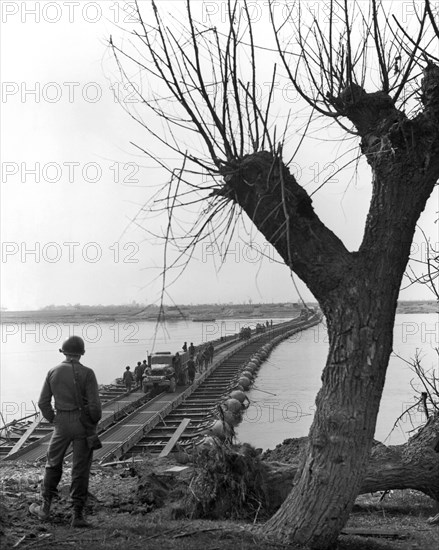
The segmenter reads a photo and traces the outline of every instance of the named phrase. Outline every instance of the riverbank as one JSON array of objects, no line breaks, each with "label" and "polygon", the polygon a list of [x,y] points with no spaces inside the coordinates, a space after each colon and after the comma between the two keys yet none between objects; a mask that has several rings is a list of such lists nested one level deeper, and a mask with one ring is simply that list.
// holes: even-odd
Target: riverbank
[{"label": "riverbank", "polygon": [[[142,307],[138,306],[79,306],[48,308],[40,310],[18,311],[2,311],[0,317],[1,323],[65,323],[116,322],[157,321],[159,317],[159,308],[155,306]],[[213,304],[165,306],[160,318],[161,321],[170,322],[184,320],[188,321],[209,322],[234,319],[287,319],[299,315],[302,306],[294,303],[283,303],[281,304]],[[438,313],[438,304],[434,301],[405,301],[398,303],[397,313],[403,314],[424,313]],[[317,307],[317,304],[309,304],[310,307]]]},{"label": "riverbank", "polygon": [[[88,530],[71,529],[68,502],[70,470],[66,468],[60,485],[59,498],[55,502],[50,522],[41,523],[28,513],[29,504],[39,499],[39,486],[44,468],[35,465],[0,463],[0,522],[2,548],[62,549],[66,548],[89,549],[91,544],[95,550],[144,550],[146,546],[150,550],[272,550],[286,546],[263,537],[254,530],[261,524],[256,517],[249,521],[218,521],[181,519],[177,518],[183,493],[187,492],[192,473],[191,466],[179,473],[171,473],[169,469],[180,465],[171,459],[147,459],[143,462],[111,467],[94,466],[91,475],[88,518],[96,527]],[[383,499],[381,494],[360,496],[345,528],[346,533],[361,530],[370,536],[341,535],[338,550],[412,550],[439,547],[439,526],[427,524],[428,517],[436,513],[433,501],[419,492],[407,491],[394,491]],[[157,481],[149,487],[141,486],[146,474]]]}]

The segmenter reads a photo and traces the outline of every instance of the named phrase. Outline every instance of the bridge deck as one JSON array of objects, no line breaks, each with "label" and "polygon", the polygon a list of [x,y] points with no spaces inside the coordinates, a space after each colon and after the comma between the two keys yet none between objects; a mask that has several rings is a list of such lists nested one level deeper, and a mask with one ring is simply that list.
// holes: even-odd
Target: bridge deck
[{"label": "bridge deck", "polygon": [[[163,393],[151,399],[140,391],[134,391],[115,398],[103,404],[103,416],[98,428],[103,447],[94,452],[94,460],[106,462],[120,458],[126,453],[173,410],[203,384],[206,379],[216,370],[219,365],[250,344],[261,340],[266,343],[268,334],[272,337],[287,333],[293,329],[300,330],[302,324],[310,326],[309,322],[296,319],[272,327],[268,333],[261,333],[245,341],[235,339],[216,351],[213,362],[206,372],[197,375],[193,384],[188,387],[177,387],[176,393]],[[35,461],[45,458],[51,435],[50,433],[39,440],[31,443],[17,452],[6,457],[6,460]],[[208,401],[212,402],[215,392],[208,389],[209,397]],[[200,406],[204,405],[200,400]]]},{"label": "bridge deck", "polygon": [[[193,384],[186,388],[178,388],[176,394],[163,393],[147,403],[100,436],[103,447],[94,453],[94,459],[100,462],[110,462],[121,458],[143,438],[159,424],[167,424],[167,416],[188,398],[195,392],[209,385],[211,375],[222,365],[236,357],[236,364],[242,364],[255,350],[255,344],[259,341],[266,343],[269,337],[274,337],[284,334],[290,334],[292,330],[297,331],[312,325],[320,321],[317,315],[314,320],[302,322],[298,319],[274,327],[270,334],[264,333],[257,335],[246,341],[238,341],[215,355],[213,363],[205,373],[198,374]],[[213,404],[221,395],[224,390],[224,386],[213,386],[209,392],[209,404]],[[167,438],[157,442],[157,452],[160,452],[176,429],[175,422],[169,421],[173,428],[169,432]],[[200,414],[200,423],[207,419],[207,415],[211,412],[208,408]],[[247,355],[245,347],[249,349]],[[229,383],[233,375],[228,379]],[[182,420],[178,419],[177,424]]]},{"label": "bridge deck", "polygon": [[197,389],[223,360],[233,354],[247,344],[247,342],[238,341],[215,355],[213,362],[206,372],[197,374],[193,384],[188,387],[177,387],[176,393],[162,393],[154,398],[112,427],[100,436],[103,446],[102,448],[94,452],[94,459],[105,462],[117,459],[124,454],[148,432],[176,407]]}]

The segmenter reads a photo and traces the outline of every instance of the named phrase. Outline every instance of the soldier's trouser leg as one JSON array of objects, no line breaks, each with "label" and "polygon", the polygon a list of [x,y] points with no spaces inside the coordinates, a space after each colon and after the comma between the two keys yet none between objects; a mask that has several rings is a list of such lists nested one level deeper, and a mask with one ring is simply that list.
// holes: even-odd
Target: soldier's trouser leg
[{"label": "soldier's trouser leg", "polygon": [[51,438],[48,449],[45,469],[45,473],[42,486],[42,497],[51,499],[57,492],[57,487],[62,475],[63,459],[71,441],[70,431],[66,427],[66,423],[69,413],[57,413],[54,423],[54,431]]},{"label": "soldier's trouser leg", "polygon": [[56,489],[62,474],[62,468],[64,456],[70,443],[73,442],[73,457],[71,490],[70,492],[73,504],[84,506],[87,497],[88,487],[88,481],[92,457],[92,451],[88,450],[86,439],[86,430],[80,421],[79,416],[79,411],[73,411],[71,412],[58,412],[55,421],[55,430],[50,443],[47,458],[45,475],[43,483],[43,497],[50,496],[56,493]]},{"label": "soldier's trouser leg", "polygon": [[89,481],[89,477],[92,461],[93,451],[88,448],[86,439],[82,438],[73,440],[73,453],[72,478],[70,494],[73,506],[81,508],[85,505],[87,498]]}]

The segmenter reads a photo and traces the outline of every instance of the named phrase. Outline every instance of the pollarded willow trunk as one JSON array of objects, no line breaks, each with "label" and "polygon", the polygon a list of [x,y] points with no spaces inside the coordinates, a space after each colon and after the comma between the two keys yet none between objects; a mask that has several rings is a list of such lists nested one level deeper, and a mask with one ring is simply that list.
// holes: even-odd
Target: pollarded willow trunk
[{"label": "pollarded willow trunk", "polygon": [[316,412],[309,436],[308,452],[291,493],[279,510],[264,527],[264,532],[283,540],[307,544],[316,549],[327,549],[333,545],[350,512],[361,485],[370,451],[392,343],[394,320],[399,289],[408,258],[417,221],[439,176],[439,69],[432,65],[426,68],[423,90],[424,112],[411,120],[395,108],[389,96],[381,92],[369,94],[354,84],[333,100],[334,106],[354,123],[362,139],[361,146],[372,170],[373,180],[372,198],[363,240],[358,252],[349,252],[338,238],[319,220],[312,207],[311,199],[282,162],[281,156],[263,152],[255,153],[224,167],[223,174],[226,183],[221,193],[239,204],[284,260],[306,283],[317,299],[326,317],[330,343],[329,355],[322,377],[322,386],[316,401]]},{"label": "pollarded willow trunk", "polygon": [[[373,439],[377,415],[385,377],[386,367],[392,347],[392,332],[397,293],[379,280],[376,285],[389,295],[380,305],[377,292],[369,288],[364,274],[369,268],[359,262],[357,273],[352,273],[349,283],[342,286],[336,309],[327,315],[330,346],[328,360],[322,376],[322,387],[316,399],[316,412],[309,436],[307,453],[293,490],[280,509],[264,528],[265,532],[275,533],[283,539],[308,544],[314,548],[326,548],[334,543],[349,514],[355,499],[359,492]],[[385,316],[382,309],[388,312]]]}]

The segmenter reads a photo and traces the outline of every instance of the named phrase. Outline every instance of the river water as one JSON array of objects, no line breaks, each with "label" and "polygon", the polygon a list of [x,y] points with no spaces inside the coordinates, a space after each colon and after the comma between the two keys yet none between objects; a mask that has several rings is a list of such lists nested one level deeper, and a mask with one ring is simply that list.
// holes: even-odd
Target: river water
[{"label": "river water", "polygon": [[[193,322],[177,321],[158,326],[152,320],[133,323],[105,322],[80,324],[50,323],[2,324],[2,333],[0,386],[1,410],[5,422],[33,412],[46,371],[63,359],[58,350],[64,339],[73,333],[83,336],[86,343],[86,353],[82,362],[95,370],[99,383],[108,383],[122,375],[126,365],[133,367],[151,351],[179,351],[184,341],[196,344],[238,332],[242,326],[254,325],[264,319],[231,319],[226,321],[206,322]],[[281,343],[271,354],[260,370],[254,386],[248,395],[252,403],[238,429],[238,438],[263,448],[272,448],[286,438],[306,436],[313,417],[315,396],[320,386],[320,378],[328,347],[327,337],[324,325],[320,324]],[[404,409],[414,403],[414,391],[410,384],[414,374],[404,361],[393,355],[390,362],[375,435],[376,439],[394,444],[404,442],[413,426],[423,421],[423,412],[414,410],[410,420],[401,421],[389,437],[394,422]],[[439,346],[439,322],[436,314],[397,315],[394,333],[394,352],[408,360],[419,350],[425,368],[437,368],[437,355],[434,348]]]},{"label": "river water", "polygon": [[[62,342],[73,333],[82,336],[86,345],[86,351],[82,363],[94,369],[99,384],[108,384],[116,378],[121,377],[127,365],[133,370],[138,361],[142,361],[151,351],[180,351],[184,342],[197,344],[237,333],[244,326],[254,326],[258,322],[265,322],[265,319],[230,319],[222,321],[208,322],[174,321],[159,325],[154,321],[122,322],[91,322],[87,323],[67,322],[47,322],[5,323],[1,324],[1,352],[0,395],[1,411],[5,422],[31,414],[35,409],[33,403],[37,402],[42,384],[48,369],[57,364],[65,357],[58,352]],[[282,322],[288,319],[273,319],[273,323]]]},{"label": "river water", "polygon": [[[321,324],[296,335],[277,346],[259,371],[256,381],[248,396],[252,403],[237,431],[239,439],[264,449],[273,448],[286,438],[306,436],[313,419],[315,396],[321,384],[320,378],[328,350],[328,341],[325,326]],[[439,326],[437,314],[409,314],[396,316],[394,335],[393,353],[390,360],[374,438],[388,444],[399,444],[406,441],[414,427],[426,420],[422,409],[415,408],[409,417],[405,416],[393,430],[394,422],[406,409],[417,401],[412,384],[417,390],[421,389],[411,369],[399,356],[407,360],[414,357],[417,350],[422,358],[422,365],[427,369],[435,368],[437,377],[438,371],[438,356],[435,350],[439,342]]]}]

